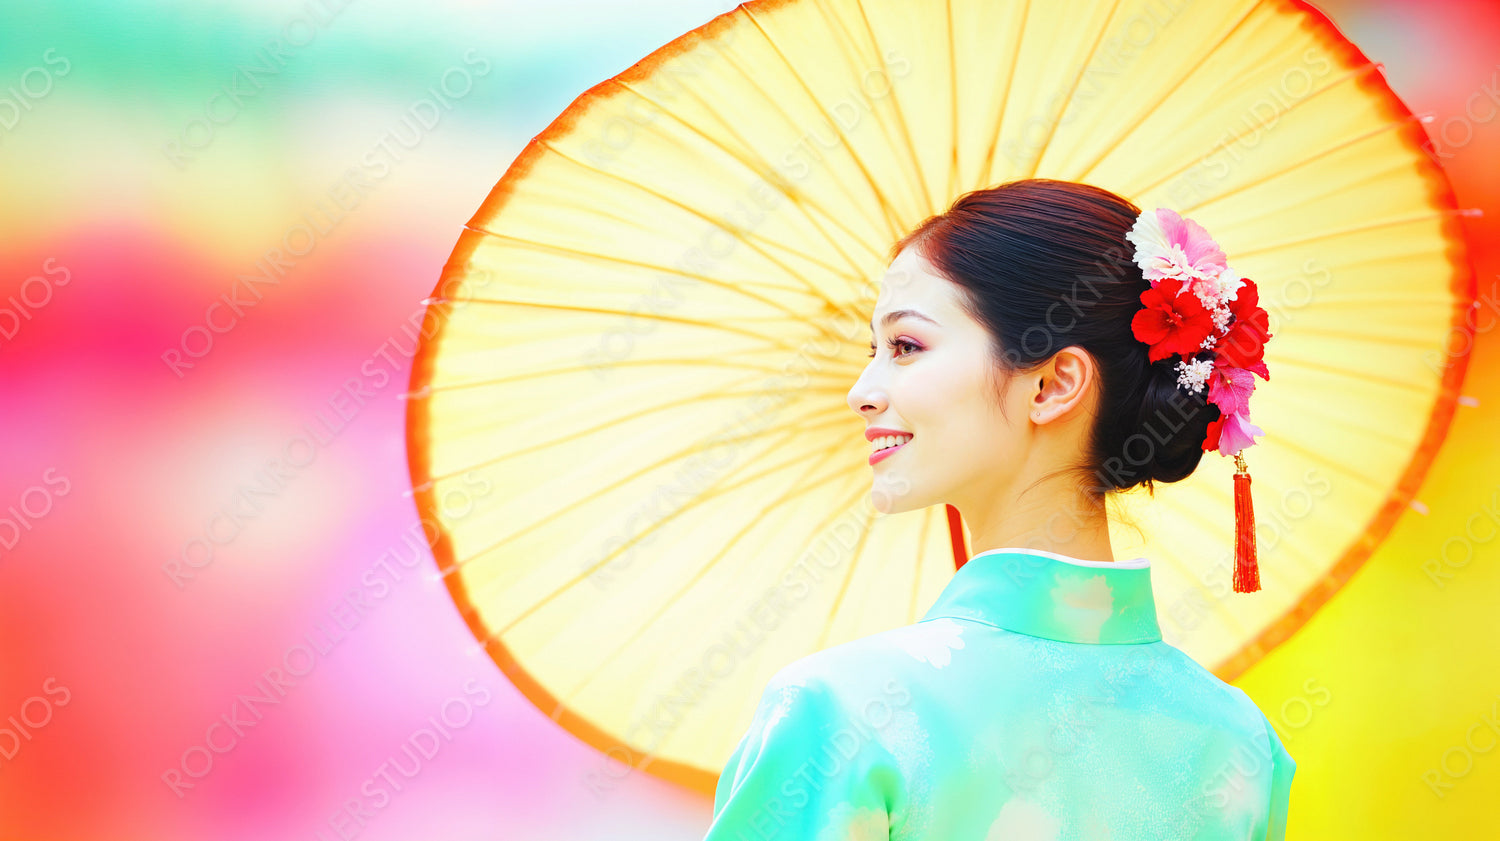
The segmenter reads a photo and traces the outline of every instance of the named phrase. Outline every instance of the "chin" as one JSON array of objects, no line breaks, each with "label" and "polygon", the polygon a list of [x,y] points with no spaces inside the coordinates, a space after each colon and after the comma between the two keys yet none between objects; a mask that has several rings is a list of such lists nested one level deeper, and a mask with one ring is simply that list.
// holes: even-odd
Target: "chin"
[{"label": "chin", "polygon": [[877,471],[874,479],[870,497],[872,506],[879,513],[888,515],[902,513],[924,507],[912,492],[911,482],[901,473],[886,474]]}]

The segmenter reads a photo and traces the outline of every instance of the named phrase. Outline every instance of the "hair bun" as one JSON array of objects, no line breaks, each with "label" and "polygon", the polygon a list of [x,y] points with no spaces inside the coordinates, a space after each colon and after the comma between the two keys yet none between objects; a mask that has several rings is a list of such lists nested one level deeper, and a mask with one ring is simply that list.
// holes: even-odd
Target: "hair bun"
[{"label": "hair bun", "polygon": [[1218,407],[1208,402],[1207,387],[1195,394],[1179,384],[1176,367],[1179,357],[1175,355],[1150,364],[1134,433],[1125,439],[1122,457],[1127,464],[1135,467],[1135,483],[1154,482],[1172,483],[1183,480],[1196,469],[1204,453],[1202,446],[1208,427],[1220,414]]}]

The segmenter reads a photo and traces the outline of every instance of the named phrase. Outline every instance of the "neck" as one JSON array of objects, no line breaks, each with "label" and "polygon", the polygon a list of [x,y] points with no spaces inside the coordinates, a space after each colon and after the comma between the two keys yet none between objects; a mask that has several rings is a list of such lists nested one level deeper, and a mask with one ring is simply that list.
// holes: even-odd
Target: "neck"
[{"label": "neck", "polygon": [[1038,486],[1025,503],[1012,499],[1003,499],[991,504],[960,506],[960,510],[969,526],[972,544],[972,554],[998,548],[1019,548],[1036,549],[1087,561],[1114,562],[1106,513],[1103,507],[1088,508],[1072,497],[1065,498],[1055,494],[1046,494]]}]

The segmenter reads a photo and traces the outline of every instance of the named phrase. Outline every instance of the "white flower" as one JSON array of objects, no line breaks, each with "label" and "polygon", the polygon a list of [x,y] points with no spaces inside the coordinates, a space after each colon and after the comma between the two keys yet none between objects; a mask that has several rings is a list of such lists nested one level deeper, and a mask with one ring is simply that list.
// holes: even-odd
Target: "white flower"
[{"label": "white flower", "polygon": [[1061,822],[1038,804],[1019,796],[1014,796],[1004,803],[986,833],[985,841],[1014,841],[1020,839],[1027,841],[1054,841],[1060,837]]},{"label": "white flower", "polygon": [[1232,317],[1232,310],[1226,305],[1213,309],[1210,314],[1215,326],[1215,335],[1211,337],[1214,340],[1205,345],[1205,347],[1211,347],[1213,343],[1217,341],[1218,337],[1225,332]]},{"label": "white flower", "polygon": [[768,716],[764,728],[764,733],[769,733],[779,721],[785,718],[792,706],[801,694],[803,684],[798,684],[781,687],[777,693],[777,699]]},{"label": "white flower", "polygon": [[1053,618],[1065,628],[1084,639],[1097,642],[1102,626],[1112,616],[1114,599],[1113,594],[1104,575],[1094,575],[1080,578],[1069,576],[1058,576],[1057,585],[1049,592],[1054,602]]},{"label": "white flower", "polygon": [[898,635],[895,639],[896,644],[912,657],[920,661],[928,663],[934,668],[941,668],[949,664],[952,658],[952,650],[965,648],[965,642],[962,637],[962,625],[949,617],[920,623],[916,627],[918,632]]},{"label": "white flower", "polygon": [[1223,310],[1227,315],[1229,302],[1235,300],[1239,290],[1244,284],[1244,278],[1227,266],[1220,271],[1195,283],[1194,290],[1202,304],[1209,310]]},{"label": "white flower", "polygon": [[1224,253],[1201,226],[1169,209],[1158,208],[1140,213],[1125,238],[1136,246],[1134,258],[1147,280],[1176,278],[1184,281],[1185,288],[1221,275],[1225,267]]},{"label": "white flower", "polygon": [[1195,394],[1201,391],[1214,369],[1214,364],[1212,360],[1200,359],[1191,362],[1185,361],[1179,361],[1176,366],[1178,373],[1178,384]]},{"label": "white flower", "polygon": [[1155,279],[1160,276],[1151,274],[1147,266],[1159,260],[1169,262],[1167,257],[1171,252],[1172,246],[1168,243],[1157,214],[1151,211],[1144,211],[1138,217],[1131,229],[1125,235],[1126,239],[1135,246],[1134,260],[1146,271],[1148,279]]}]

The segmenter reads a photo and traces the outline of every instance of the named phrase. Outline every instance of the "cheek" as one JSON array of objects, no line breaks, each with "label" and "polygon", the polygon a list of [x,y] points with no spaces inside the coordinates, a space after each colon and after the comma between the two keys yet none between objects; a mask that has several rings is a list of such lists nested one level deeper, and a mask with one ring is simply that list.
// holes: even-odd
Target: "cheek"
[{"label": "cheek", "polygon": [[903,377],[893,388],[892,393],[898,415],[911,423],[921,426],[930,426],[951,410],[953,399],[957,396],[947,381],[948,375],[941,371],[929,370]]},{"label": "cheek", "polygon": [[919,372],[914,371],[906,387],[915,394],[920,394],[924,400],[956,404],[967,403],[980,395],[978,371],[966,360],[960,351],[931,357]]},{"label": "cheek", "polygon": [[912,418],[914,423],[921,422],[930,429],[941,429],[946,439],[956,445],[977,452],[991,449],[1005,440],[1008,434],[1007,424],[1000,412],[991,382],[980,368],[956,367],[925,372],[919,382],[914,382],[908,387],[913,413],[921,412]]},{"label": "cheek", "polygon": [[915,431],[942,432],[946,439],[956,433],[967,435],[965,427],[979,423],[981,419],[972,416],[981,409],[977,399],[983,395],[972,385],[970,373],[957,366],[925,365],[920,372],[913,371],[899,382],[899,390],[893,391],[895,407],[899,416],[913,425]]}]

